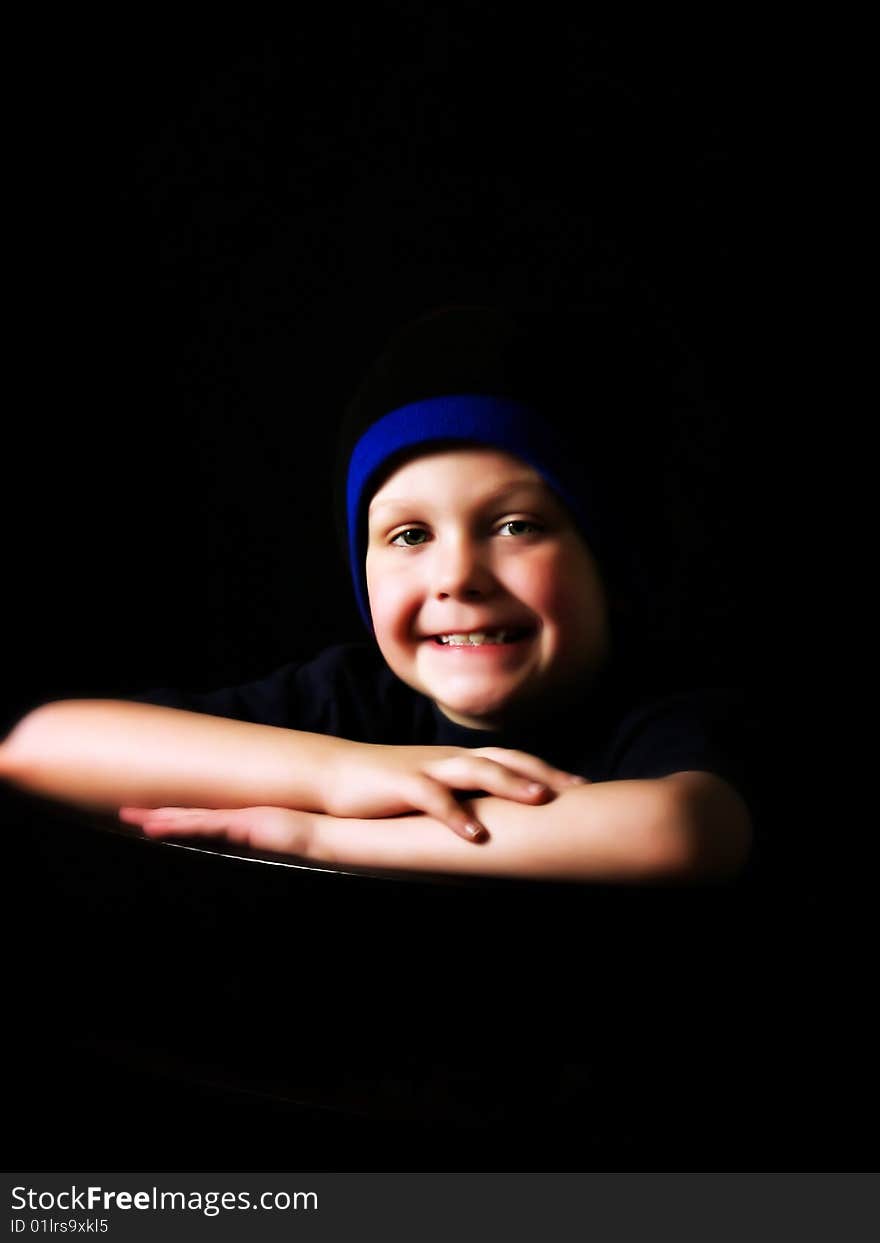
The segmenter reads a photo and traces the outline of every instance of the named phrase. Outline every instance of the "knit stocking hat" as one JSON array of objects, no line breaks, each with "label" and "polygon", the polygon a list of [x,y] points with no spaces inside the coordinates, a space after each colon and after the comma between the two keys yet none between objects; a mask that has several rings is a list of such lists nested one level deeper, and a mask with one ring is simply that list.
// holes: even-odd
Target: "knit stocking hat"
[{"label": "knit stocking hat", "polygon": [[607,587],[627,582],[627,560],[622,523],[614,518],[629,499],[615,484],[620,455],[610,447],[637,401],[645,401],[644,369],[633,363],[632,340],[606,313],[571,313],[504,310],[488,307],[452,307],[429,313],[408,324],[392,338],[366,376],[345,413],[340,431],[334,481],[334,512],[340,546],[351,572],[359,611],[369,631],[373,632],[366,586],[367,510],[372,497],[399,464],[415,453],[458,444],[489,446],[511,454],[538,470],[570,512],[597,561]]}]

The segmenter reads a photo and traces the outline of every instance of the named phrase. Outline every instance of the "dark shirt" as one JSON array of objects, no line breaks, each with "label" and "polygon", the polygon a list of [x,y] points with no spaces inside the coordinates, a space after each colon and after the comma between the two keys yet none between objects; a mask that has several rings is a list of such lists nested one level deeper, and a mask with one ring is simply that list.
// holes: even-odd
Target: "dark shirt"
[{"label": "dark shirt", "polygon": [[362,742],[398,745],[451,745],[475,748],[493,746],[524,750],[568,771],[580,773],[595,782],[625,779],[654,778],[685,770],[706,770],[727,780],[745,799],[755,824],[759,818],[758,729],[744,692],[732,688],[706,687],[645,696],[612,671],[605,671],[593,684],[584,701],[531,725],[497,731],[474,730],[449,721],[431,700],[406,685],[388,667],[376,645],[363,642],[331,646],[309,662],[288,664],[252,683],[205,692],[159,688],[129,698],[241,720],[330,735]]}]

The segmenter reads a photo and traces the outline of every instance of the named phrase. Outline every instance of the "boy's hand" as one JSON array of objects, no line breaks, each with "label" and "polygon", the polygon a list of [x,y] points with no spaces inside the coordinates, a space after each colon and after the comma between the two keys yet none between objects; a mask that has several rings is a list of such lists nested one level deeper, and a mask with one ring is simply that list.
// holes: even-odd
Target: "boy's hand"
[{"label": "boy's hand", "polygon": [[488,831],[459,804],[452,791],[479,791],[529,804],[542,804],[578,784],[586,784],[589,779],[559,770],[537,757],[524,752],[499,747],[471,748],[448,746],[392,746],[340,740],[341,746],[324,774],[324,811],[336,817],[380,818],[420,811],[448,826],[456,834],[469,841],[482,841]]},{"label": "boy's hand", "polygon": [[148,837],[212,837],[260,850],[308,857],[316,819],[315,813],[269,806],[260,806],[241,809],[213,809],[166,807],[153,809],[134,807],[119,808],[119,819],[126,823],[140,826]]}]

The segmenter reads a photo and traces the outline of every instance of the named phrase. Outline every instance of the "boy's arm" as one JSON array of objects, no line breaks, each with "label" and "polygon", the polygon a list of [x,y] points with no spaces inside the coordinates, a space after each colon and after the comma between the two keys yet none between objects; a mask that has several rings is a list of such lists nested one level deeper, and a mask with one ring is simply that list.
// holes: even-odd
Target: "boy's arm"
[{"label": "boy's arm", "polygon": [[26,792],[66,802],[90,811],[115,811],[123,803],[156,806],[167,804],[240,807],[269,803],[315,811],[324,810],[320,779],[341,741],[330,736],[243,722],[183,710],[117,700],[70,700],[48,703],[33,710],[17,724],[0,747],[0,777]]},{"label": "boy's arm", "polygon": [[472,801],[491,838],[474,850],[447,834],[440,823],[425,815],[360,821],[318,815],[309,838],[308,857],[316,861],[369,867],[561,880],[635,882],[722,878],[735,876],[745,864],[751,841],[751,821],[744,801],[729,783],[708,772],[685,772],[655,779],[610,781],[572,788],[545,805],[526,806],[493,796]]},{"label": "boy's arm", "polygon": [[485,833],[456,797],[456,790],[482,791],[503,798],[535,804],[570,786],[573,777],[534,757],[511,751],[429,746],[400,746],[365,743],[329,735],[251,723],[176,708],[118,700],[73,700],[48,703],[26,715],[0,747],[0,777],[26,792],[97,812],[175,806],[236,809],[265,805],[344,817],[381,817],[412,813],[429,815],[472,843]]}]

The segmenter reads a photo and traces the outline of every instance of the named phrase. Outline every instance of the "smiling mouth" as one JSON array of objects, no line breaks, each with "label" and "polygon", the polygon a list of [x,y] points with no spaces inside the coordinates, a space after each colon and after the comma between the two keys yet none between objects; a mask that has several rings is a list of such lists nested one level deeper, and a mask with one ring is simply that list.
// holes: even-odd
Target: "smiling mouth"
[{"label": "smiling mouth", "polygon": [[488,647],[507,647],[530,638],[535,633],[534,629],[518,627],[516,628],[501,628],[491,631],[474,632],[470,634],[437,635],[428,640],[435,645],[449,649],[469,649]]}]

